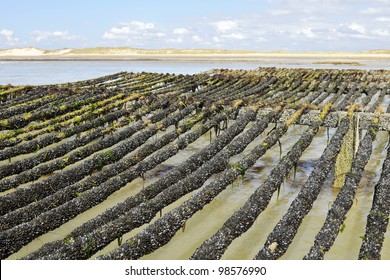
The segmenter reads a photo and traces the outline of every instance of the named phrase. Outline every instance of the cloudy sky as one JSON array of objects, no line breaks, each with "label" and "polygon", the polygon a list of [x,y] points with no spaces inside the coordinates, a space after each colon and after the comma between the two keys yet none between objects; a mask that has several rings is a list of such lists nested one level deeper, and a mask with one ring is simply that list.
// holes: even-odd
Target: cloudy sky
[{"label": "cloudy sky", "polygon": [[108,1],[76,0],[59,1],[39,0],[2,0],[0,4],[1,9],[0,30],[0,48],[7,48],[33,46],[47,49],[96,47],[101,46],[123,46],[152,49],[159,48],[199,48],[242,49],[264,51],[282,50],[293,51],[356,51],[376,49],[390,49],[390,0],[239,0],[235,1],[223,0],[112,0]]}]

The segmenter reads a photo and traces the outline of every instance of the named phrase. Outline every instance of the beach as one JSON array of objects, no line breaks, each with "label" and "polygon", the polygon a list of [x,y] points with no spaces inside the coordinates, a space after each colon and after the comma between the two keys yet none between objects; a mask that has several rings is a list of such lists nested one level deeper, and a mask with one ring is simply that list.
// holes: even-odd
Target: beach
[{"label": "beach", "polygon": [[141,61],[145,60],[160,61],[260,61],[281,60],[290,61],[303,60],[309,63],[331,62],[338,63],[363,63],[367,61],[390,61],[390,51],[343,52],[286,52],[282,51],[268,52],[243,51],[195,49],[183,50],[171,49],[151,50],[124,48],[107,48],[77,49],[46,50],[34,48],[16,48],[12,49],[0,50],[0,60],[4,61],[25,60],[40,60],[44,61],[71,60],[120,60]]}]

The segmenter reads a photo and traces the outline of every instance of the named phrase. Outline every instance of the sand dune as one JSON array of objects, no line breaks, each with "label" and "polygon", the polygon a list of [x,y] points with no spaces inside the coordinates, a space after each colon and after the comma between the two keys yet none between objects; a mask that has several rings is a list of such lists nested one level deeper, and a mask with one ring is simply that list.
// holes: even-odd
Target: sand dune
[{"label": "sand dune", "polygon": [[263,52],[239,50],[192,49],[161,49],[153,50],[122,47],[118,48],[94,48],[74,49],[70,48],[55,50],[47,50],[31,47],[0,50],[0,60],[27,60],[31,59],[36,60],[63,60],[104,59],[163,59],[184,59],[188,60],[207,59],[212,59],[229,60],[233,59],[254,60],[271,58],[275,59],[282,58],[303,58],[313,59],[317,58],[328,59],[348,60],[355,59],[390,59],[390,50],[373,50],[361,52],[287,52],[283,51],[267,52]]},{"label": "sand dune", "polygon": [[45,51],[40,49],[34,48],[16,48],[12,49],[0,50],[0,56],[37,56],[44,55]]}]

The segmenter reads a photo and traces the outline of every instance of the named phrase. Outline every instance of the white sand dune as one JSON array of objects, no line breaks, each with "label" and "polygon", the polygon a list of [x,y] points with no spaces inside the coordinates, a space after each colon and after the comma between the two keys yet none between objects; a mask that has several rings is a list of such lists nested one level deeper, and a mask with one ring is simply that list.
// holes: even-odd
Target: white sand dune
[{"label": "white sand dune", "polygon": [[26,57],[45,56],[56,55],[64,55],[69,53],[73,50],[71,49],[50,50],[50,51],[32,47],[29,47],[25,48],[16,48],[10,49],[0,50],[0,57],[17,57],[21,56]]},{"label": "white sand dune", "polygon": [[38,56],[43,55],[45,51],[41,49],[33,48],[16,48],[12,49],[0,50],[0,56]]},{"label": "white sand dune", "polygon": [[119,48],[96,48],[74,49],[70,48],[55,50],[47,50],[31,47],[0,50],[0,59],[16,60],[43,59],[51,59],[55,60],[68,59],[72,60],[95,59],[163,59],[183,59],[187,60],[208,59],[228,60],[235,59],[250,60],[273,59],[296,59],[300,58],[317,59],[357,60],[362,59],[385,60],[390,60],[390,50],[378,50],[359,52],[286,52],[282,51],[268,52],[262,52],[239,50],[191,49],[162,49],[152,50],[129,48],[125,47]]}]

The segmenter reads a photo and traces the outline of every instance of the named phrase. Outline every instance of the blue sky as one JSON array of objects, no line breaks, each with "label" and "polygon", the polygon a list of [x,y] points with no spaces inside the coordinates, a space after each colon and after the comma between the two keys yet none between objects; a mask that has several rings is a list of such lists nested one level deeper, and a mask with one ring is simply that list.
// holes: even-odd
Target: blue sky
[{"label": "blue sky", "polygon": [[106,46],[114,47],[121,46],[152,49],[161,48],[196,48],[241,49],[264,51],[282,50],[293,51],[357,51],[375,49],[390,49],[390,0],[263,0],[240,0],[236,1],[220,0],[141,0],[135,1],[113,0],[107,1],[77,0],[59,1],[37,0],[2,0],[0,4],[1,11],[0,28],[0,48],[8,48],[32,46],[46,49],[75,48]]}]

